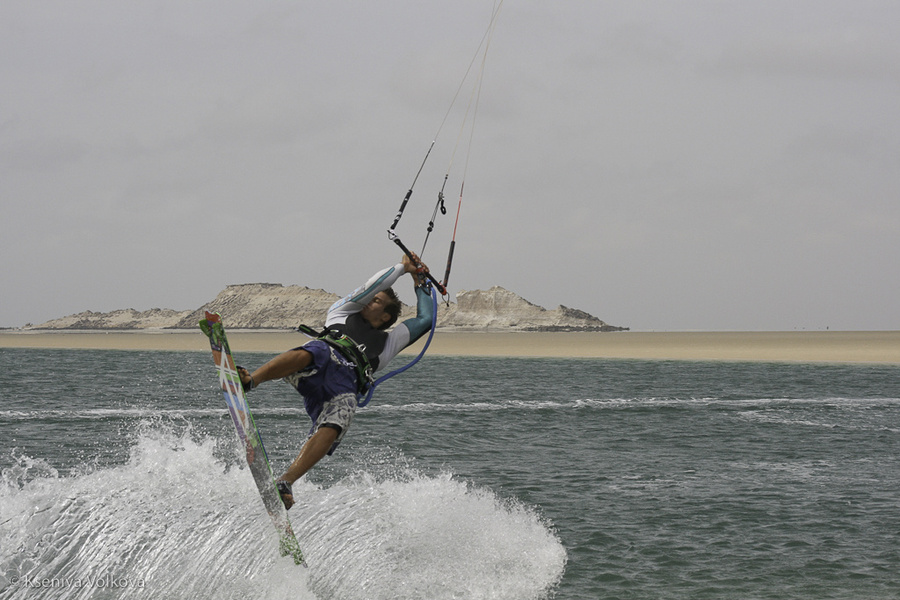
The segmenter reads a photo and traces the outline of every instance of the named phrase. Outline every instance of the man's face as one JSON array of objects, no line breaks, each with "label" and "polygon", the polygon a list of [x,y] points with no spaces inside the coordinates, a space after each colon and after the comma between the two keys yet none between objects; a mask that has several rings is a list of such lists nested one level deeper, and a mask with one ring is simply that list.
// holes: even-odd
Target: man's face
[{"label": "man's face", "polygon": [[378,292],[369,304],[364,307],[360,313],[363,318],[371,325],[375,328],[378,329],[390,320],[391,316],[385,311],[385,307],[389,305],[391,301],[389,296],[384,292]]}]

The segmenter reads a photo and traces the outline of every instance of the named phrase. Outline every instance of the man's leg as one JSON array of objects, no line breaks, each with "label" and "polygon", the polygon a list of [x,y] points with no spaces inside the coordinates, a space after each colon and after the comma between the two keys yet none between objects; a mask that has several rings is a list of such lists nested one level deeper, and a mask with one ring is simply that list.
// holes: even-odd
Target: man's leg
[{"label": "man's leg", "polygon": [[305,369],[312,363],[313,357],[311,353],[301,348],[297,348],[283,353],[275,357],[257,369],[251,375],[246,369],[240,368],[239,373],[242,383],[249,383],[251,376],[255,387],[266,381],[282,378]]},{"label": "man's leg", "polygon": [[[279,481],[286,481],[289,485],[293,483],[307,472],[328,453],[337,438],[339,431],[333,427],[327,426],[322,426],[307,440],[296,459],[279,479]],[[282,499],[288,509],[293,505],[293,495],[283,494]]]}]

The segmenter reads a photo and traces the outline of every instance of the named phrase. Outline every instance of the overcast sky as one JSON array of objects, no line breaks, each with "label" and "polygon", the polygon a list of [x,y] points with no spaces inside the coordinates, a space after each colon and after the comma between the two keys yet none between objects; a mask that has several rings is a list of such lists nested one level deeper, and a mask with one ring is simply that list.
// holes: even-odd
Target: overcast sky
[{"label": "overcast sky", "polygon": [[[450,293],[500,285],[548,309],[564,304],[633,330],[899,329],[900,317],[900,6],[896,0],[622,1],[583,0],[543,2],[505,0],[488,55],[470,154],[464,142],[453,156],[471,86],[465,88],[424,169],[398,233],[417,251],[446,171],[449,214],[440,220],[423,258],[442,275],[463,173],[466,177]],[[120,1],[5,0],[0,6],[0,326],[21,326],[87,310],[198,308],[229,284],[261,282],[304,285],[344,294],[400,255],[385,235],[490,21],[493,0],[363,1]]]}]

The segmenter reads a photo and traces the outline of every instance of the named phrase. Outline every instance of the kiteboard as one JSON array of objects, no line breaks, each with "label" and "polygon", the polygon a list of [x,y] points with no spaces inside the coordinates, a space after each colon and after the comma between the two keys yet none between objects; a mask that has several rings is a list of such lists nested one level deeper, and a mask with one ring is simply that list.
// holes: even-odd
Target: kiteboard
[{"label": "kiteboard", "polygon": [[278,490],[261,438],[246,400],[230,349],[220,315],[216,313],[205,312],[205,319],[200,321],[200,328],[209,339],[214,360],[217,368],[220,385],[238,437],[246,453],[246,458],[265,508],[271,519],[279,536],[279,550],[283,556],[291,556],[296,564],[304,564],[303,556]]}]

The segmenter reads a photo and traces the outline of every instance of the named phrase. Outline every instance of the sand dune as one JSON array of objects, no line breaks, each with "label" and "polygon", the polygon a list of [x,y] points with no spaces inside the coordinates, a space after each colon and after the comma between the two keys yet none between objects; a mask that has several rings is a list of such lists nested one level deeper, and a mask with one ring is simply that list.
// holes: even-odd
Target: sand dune
[{"label": "sand dune", "polygon": [[[565,357],[641,359],[759,361],[790,362],[847,362],[900,364],[900,331],[852,332],[823,331],[807,332],[520,332],[501,333],[445,332],[438,330],[428,352],[435,355],[472,356]],[[148,350],[175,350],[208,351],[207,339],[198,331],[144,331],[136,332],[0,332],[0,347]],[[292,332],[231,331],[228,336],[234,352],[260,352],[275,353],[302,344],[306,339],[303,335]],[[422,341],[405,352],[418,351]]]}]

